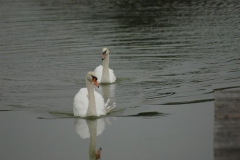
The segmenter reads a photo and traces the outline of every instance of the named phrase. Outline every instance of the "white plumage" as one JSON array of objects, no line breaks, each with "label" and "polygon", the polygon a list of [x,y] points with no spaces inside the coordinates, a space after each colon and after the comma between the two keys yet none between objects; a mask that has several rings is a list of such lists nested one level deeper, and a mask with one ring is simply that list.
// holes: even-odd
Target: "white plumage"
[{"label": "white plumage", "polygon": [[98,88],[99,86],[97,79],[98,79],[95,73],[93,72],[88,72],[87,76],[86,77],[86,84],[87,88],[81,88],[77,94],[75,95],[73,103],[73,108],[74,116],[86,117],[91,116],[99,117],[100,116],[105,115],[116,106],[116,103],[114,103],[110,106],[107,106],[110,100],[109,98],[106,103],[105,103],[103,98],[101,94],[100,94],[94,90],[94,86],[95,84]]},{"label": "white plumage", "polygon": [[[74,116],[86,117],[85,116],[86,114],[88,109],[89,103],[88,95],[88,91],[87,88],[81,88],[77,94],[75,95],[74,100],[74,106],[73,110],[74,112]],[[105,115],[106,113],[106,109],[105,105],[104,100],[101,94],[100,94],[94,90],[96,106],[97,116]]]}]

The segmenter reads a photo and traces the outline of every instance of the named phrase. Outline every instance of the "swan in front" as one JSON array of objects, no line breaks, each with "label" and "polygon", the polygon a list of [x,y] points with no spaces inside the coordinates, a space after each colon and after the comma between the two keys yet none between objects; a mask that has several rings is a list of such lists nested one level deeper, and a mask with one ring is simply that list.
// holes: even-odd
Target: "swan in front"
[{"label": "swan in front", "polygon": [[98,78],[100,83],[112,83],[116,81],[116,77],[113,70],[109,68],[109,58],[110,60],[109,50],[107,48],[103,48],[102,50],[103,54],[102,55],[103,65],[98,66],[94,71],[96,74]]},{"label": "swan in front", "polygon": [[101,94],[100,94],[94,90],[94,85],[98,87],[99,87],[98,80],[97,82],[98,79],[95,73],[93,72],[88,72],[85,79],[86,81],[86,87],[88,88],[81,88],[74,98],[73,107],[74,116],[87,117],[91,117],[91,116],[95,117],[99,117],[100,116],[105,115],[110,111],[116,106],[116,103],[114,103],[110,106],[107,106],[110,100],[108,99],[106,103],[105,103],[103,98]]}]

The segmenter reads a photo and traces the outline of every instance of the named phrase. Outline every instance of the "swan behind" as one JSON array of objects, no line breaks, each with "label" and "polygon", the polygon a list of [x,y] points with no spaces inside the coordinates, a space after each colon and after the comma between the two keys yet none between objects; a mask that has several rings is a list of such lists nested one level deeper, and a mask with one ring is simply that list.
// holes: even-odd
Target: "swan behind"
[{"label": "swan behind", "polygon": [[103,53],[102,55],[103,65],[99,65],[94,71],[96,74],[98,78],[100,83],[112,83],[116,81],[116,77],[113,70],[109,68],[109,61],[110,57],[109,50],[106,48],[104,48],[102,49]]}]

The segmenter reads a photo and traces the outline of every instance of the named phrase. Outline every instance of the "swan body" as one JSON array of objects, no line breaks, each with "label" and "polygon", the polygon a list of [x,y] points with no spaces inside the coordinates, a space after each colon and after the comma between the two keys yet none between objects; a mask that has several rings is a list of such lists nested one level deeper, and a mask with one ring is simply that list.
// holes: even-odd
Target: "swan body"
[{"label": "swan body", "polygon": [[103,59],[103,65],[98,66],[94,71],[96,74],[98,78],[100,83],[112,83],[116,81],[116,77],[113,70],[109,68],[109,57],[110,59],[109,50],[107,48],[103,48],[102,61]]},{"label": "swan body", "polygon": [[[73,107],[74,112],[74,116],[86,117],[85,116],[86,114],[88,109],[89,103],[88,95],[88,91],[87,88],[81,88],[77,94],[75,95],[74,100],[74,109]],[[105,105],[104,100],[100,94],[94,90],[95,97],[96,107],[96,115],[93,115],[98,117],[106,114],[105,111]]]},{"label": "swan body", "polygon": [[104,115],[105,115],[117,105],[114,102],[112,106],[107,106],[109,101],[109,98],[105,105],[105,103],[104,100],[101,94],[100,94],[94,90],[94,86],[95,84],[98,88],[99,86],[99,85],[97,81],[97,77],[95,73],[93,72],[88,72],[87,76],[86,77],[86,84],[87,88],[81,88],[74,98],[73,107],[74,116],[86,117],[93,116],[98,117]]}]

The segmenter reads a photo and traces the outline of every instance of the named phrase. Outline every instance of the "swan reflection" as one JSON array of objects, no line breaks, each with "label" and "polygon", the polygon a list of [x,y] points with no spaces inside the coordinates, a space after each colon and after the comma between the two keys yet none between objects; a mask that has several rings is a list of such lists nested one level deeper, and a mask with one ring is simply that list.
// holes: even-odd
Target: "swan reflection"
[{"label": "swan reflection", "polygon": [[100,147],[96,153],[96,144],[97,136],[101,135],[103,132],[104,131],[106,122],[108,122],[108,119],[106,118],[100,118],[98,119],[75,119],[75,121],[74,126],[77,133],[80,137],[84,139],[89,138],[90,138],[89,155],[89,159],[92,160],[100,159],[101,158],[101,154],[102,148]]},{"label": "swan reflection", "polygon": [[75,121],[74,126],[76,131],[80,137],[84,139],[89,138],[90,138],[91,134],[96,133],[96,137],[97,136],[101,135],[105,128],[105,120],[106,122],[105,118],[93,119],[91,120],[90,118],[89,120],[85,119],[82,119],[78,118],[80,119],[75,119]]}]

